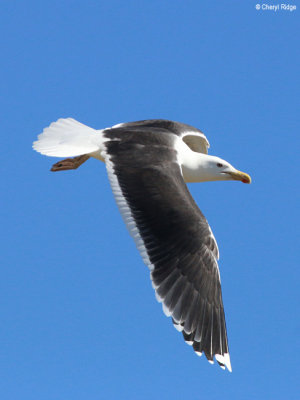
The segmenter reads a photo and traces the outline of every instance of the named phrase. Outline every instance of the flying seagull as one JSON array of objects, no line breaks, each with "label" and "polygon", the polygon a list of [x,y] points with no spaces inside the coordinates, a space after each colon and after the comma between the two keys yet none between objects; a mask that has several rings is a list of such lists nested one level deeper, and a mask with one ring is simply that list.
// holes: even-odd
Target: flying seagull
[{"label": "flying seagull", "polygon": [[162,119],[146,120],[119,124],[102,130],[95,130],[71,118],[65,118],[53,123],[42,132],[33,144],[34,149],[44,155],[68,158],[54,164],[51,170],[56,171],[75,169],[91,157],[105,162],[109,179],[115,199],[123,218],[150,273],[157,300],[162,303],[164,313],[172,318],[175,328],[182,333],[185,341],[192,346],[197,355],[201,356],[203,352],[210,363],[214,363],[214,357],[222,369],[231,369],[218,263],[219,253],[216,241],[206,219],[197,206],[185,183],[192,182],[235,180],[251,183],[250,175],[237,170],[225,160],[207,154],[209,146],[208,140],[200,130],[186,124]]}]

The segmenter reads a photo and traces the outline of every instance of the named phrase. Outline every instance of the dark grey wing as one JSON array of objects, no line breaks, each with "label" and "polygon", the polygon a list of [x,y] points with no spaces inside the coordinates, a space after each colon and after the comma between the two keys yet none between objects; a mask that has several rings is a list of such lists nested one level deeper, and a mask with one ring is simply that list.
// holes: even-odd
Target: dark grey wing
[{"label": "dark grey wing", "polygon": [[167,134],[154,136],[144,131],[141,139],[141,132],[122,132],[118,129],[107,132],[106,153],[106,164],[111,185],[119,208],[129,230],[134,238],[144,260],[150,269],[153,286],[167,316],[172,316],[175,327],[182,332],[185,340],[200,356],[203,352],[211,363],[214,356],[222,368],[225,364],[230,371],[230,363],[217,257],[218,253],[217,245],[206,220],[194,201],[183,179],[174,146],[174,136]]},{"label": "dark grey wing", "polygon": [[112,127],[113,128],[120,128],[130,130],[138,128],[139,129],[158,129],[168,131],[175,135],[180,136],[183,140],[193,151],[207,154],[209,146],[209,142],[203,132],[193,126],[189,125],[179,122],[161,119],[154,119],[152,120],[144,120],[119,124]]}]

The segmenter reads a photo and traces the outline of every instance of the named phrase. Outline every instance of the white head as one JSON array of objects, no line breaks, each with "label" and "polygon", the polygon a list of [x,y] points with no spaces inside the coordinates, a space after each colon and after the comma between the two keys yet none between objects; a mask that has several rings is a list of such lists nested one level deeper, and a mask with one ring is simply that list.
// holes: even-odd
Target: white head
[{"label": "white head", "polygon": [[244,183],[251,183],[251,179],[249,175],[236,169],[230,164],[226,161],[218,157],[194,152],[192,158],[190,153],[188,158],[186,158],[182,164],[182,169],[183,175],[185,182],[198,182],[213,181],[234,180],[238,180]]}]

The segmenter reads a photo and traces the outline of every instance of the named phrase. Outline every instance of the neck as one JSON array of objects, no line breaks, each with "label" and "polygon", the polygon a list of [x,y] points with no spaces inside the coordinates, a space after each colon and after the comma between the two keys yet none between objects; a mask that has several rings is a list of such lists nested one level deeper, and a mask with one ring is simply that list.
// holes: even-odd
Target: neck
[{"label": "neck", "polygon": [[191,151],[182,161],[182,171],[183,177],[185,182],[203,182],[210,181],[214,180],[210,174],[207,167],[209,159],[213,156],[208,156],[208,155]]}]

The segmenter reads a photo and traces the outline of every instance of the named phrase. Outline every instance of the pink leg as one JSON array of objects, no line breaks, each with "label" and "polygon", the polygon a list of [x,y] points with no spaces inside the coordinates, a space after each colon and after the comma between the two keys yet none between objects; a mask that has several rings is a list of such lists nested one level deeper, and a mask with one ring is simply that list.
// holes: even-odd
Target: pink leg
[{"label": "pink leg", "polygon": [[85,154],[85,155],[78,156],[73,158],[69,158],[59,161],[52,166],[51,171],[55,172],[58,171],[69,170],[76,169],[91,157],[89,156]]}]

